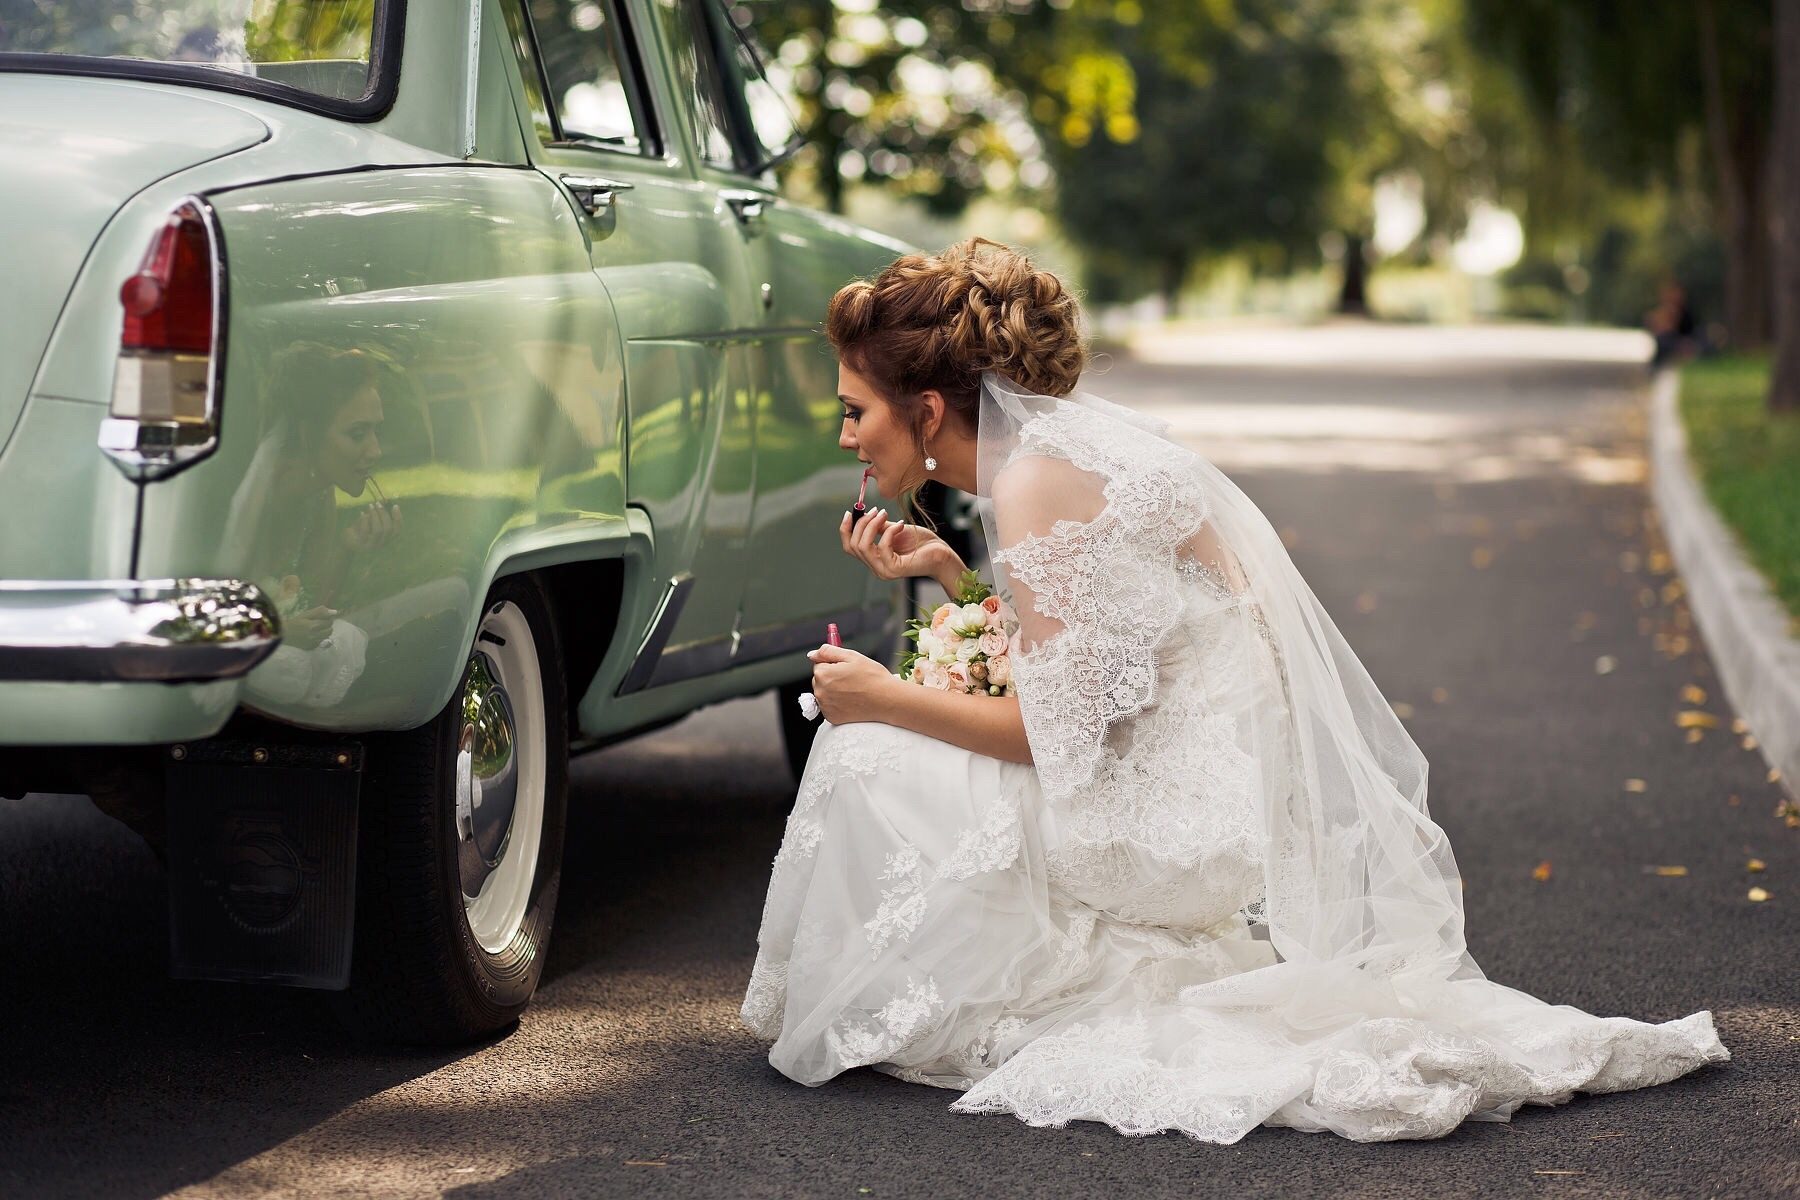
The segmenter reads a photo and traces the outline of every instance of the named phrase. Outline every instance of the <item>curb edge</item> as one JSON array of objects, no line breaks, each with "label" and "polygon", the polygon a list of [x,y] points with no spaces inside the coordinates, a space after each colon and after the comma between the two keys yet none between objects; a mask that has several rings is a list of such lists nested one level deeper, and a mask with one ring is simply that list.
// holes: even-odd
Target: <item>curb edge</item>
[{"label": "curb edge", "polygon": [[1800,786],[1800,641],[1787,633],[1787,615],[1762,575],[1748,562],[1734,535],[1708,501],[1687,453],[1687,437],[1676,405],[1680,387],[1678,369],[1666,368],[1656,373],[1650,393],[1651,490],[1668,547],[1683,577],[1695,619],[1707,641],[1726,696],[1751,729],[1766,760],[1781,773],[1783,787],[1791,797]]}]

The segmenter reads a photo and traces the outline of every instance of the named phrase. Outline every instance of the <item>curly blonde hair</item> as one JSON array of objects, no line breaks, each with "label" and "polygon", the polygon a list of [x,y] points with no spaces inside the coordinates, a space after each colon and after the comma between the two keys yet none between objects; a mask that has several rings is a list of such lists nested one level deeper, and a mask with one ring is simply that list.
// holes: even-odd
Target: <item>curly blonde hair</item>
[{"label": "curly blonde hair", "polygon": [[978,411],[980,374],[991,369],[1031,392],[1061,396],[1073,390],[1087,362],[1077,298],[1054,273],[1037,268],[1026,255],[999,242],[976,236],[932,255],[910,254],[899,258],[872,279],[855,281],[838,290],[829,307],[824,331],[843,362],[868,379],[920,429],[926,413],[918,395],[935,389],[972,432]]}]

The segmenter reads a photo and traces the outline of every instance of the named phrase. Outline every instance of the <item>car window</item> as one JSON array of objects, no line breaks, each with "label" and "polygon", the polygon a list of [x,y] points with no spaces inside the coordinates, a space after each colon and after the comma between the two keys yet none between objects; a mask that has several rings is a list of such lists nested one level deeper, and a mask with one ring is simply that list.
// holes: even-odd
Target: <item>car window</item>
[{"label": "car window", "polygon": [[[399,7],[388,0],[295,3],[290,0],[187,0],[180,4],[155,4],[137,0],[6,0],[0,3],[0,54],[62,55],[72,71],[171,79],[266,95],[279,100],[311,100],[330,110],[357,112],[378,93],[378,63],[398,57]],[[18,62],[5,64],[29,71],[34,63]]]},{"label": "car window", "polygon": [[601,0],[504,0],[503,9],[509,33],[518,52],[534,126],[542,142],[574,141],[651,154],[658,149],[653,125],[638,80],[628,32],[612,4]]},{"label": "car window", "polygon": [[656,0],[656,8],[674,58],[676,85],[693,118],[701,156],[710,163],[736,170],[748,166],[748,155],[733,136],[730,109],[714,50],[714,33],[703,6],[704,0]]},{"label": "car window", "polygon": [[777,81],[771,78],[769,57],[756,38],[757,12],[769,5],[752,0],[730,0],[720,12],[724,52],[720,55],[727,89],[757,160],[763,164],[783,156],[793,149],[800,136],[792,108]]}]

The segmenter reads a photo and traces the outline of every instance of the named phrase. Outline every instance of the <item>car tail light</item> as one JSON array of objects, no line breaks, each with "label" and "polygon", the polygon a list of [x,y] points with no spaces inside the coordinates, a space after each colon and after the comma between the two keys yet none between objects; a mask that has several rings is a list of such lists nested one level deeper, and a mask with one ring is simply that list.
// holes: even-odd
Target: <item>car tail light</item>
[{"label": "car tail light", "polygon": [[120,287],[123,322],[109,415],[101,433],[101,446],[128,475],[139,480],[162,478],[210,452],[217,445],[217,381],[222,279],[219,241],[209,208],[192,197],[176,208],[154,234],[138,269]]}]

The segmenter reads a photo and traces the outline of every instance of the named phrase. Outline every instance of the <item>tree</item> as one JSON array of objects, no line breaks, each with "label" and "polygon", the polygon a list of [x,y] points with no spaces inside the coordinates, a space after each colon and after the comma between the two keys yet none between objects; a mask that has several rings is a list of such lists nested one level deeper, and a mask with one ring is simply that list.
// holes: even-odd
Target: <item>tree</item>
[{"label": "tree", "polygon": [[1205,257],[1242,251],[1280,268],[1315,252],[1335,174],[1325,147],[1350,107],[1343,63],[1328,40],[1330,5],[1273,0],[1239,0],[1222,21],[1190,30],[1177,56],[1162,52],[1163,31],[1143,25],[1113,34],[1130,73],[1134,119],[1127,129],[1060,139],[1051,152],[1057,175],[1056,208],[1066,232],[1114,282],[1144,268],[1170,307],[1194,263]]},{"label": "tree", "polygon": [[1518,179],[1529,196],[1527,227],[1539,232],[1555,222],[1570,185],[1595,172],[1624,186],[1641,187],[1672,178],[1684,139],[1696,134],[1705,140],[1715,196],[1715,219],[1726,256],[1726,322],[1737,345],[1766,344],[1770,328],[1771,295],[1768,196],[1774,62],[1771,0],[1597,0],[1572,5],[1557,0],[1468,0],[1471,41],[1489,52],[1515,79],[1534,119],[1541,150]]},{"label": "tree", "polygon": [[1776,362],[1768,404],[1771,411],[1800,412],[1800,0],[1775,0],[1775,58],[1777,65],[1775,128],[1776,136],[1774,238],[1777,254],[1775,264],[1775,328]]}]

